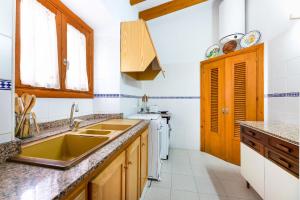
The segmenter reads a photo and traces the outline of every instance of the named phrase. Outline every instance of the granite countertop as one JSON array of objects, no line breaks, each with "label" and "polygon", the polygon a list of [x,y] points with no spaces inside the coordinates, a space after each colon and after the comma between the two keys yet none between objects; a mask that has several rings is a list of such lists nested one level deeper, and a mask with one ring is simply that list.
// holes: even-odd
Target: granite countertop
[{"label": "granite countertop", "polygon": [[[131,138],[137,134],[149,124],[149,122],[143,120],[126,132],[121,135],[117,138],[86,158],[84,160],[68,170],[61,170],[29,165],[10,162],[6,162],[0,165],[0,200],[40,200],[61,199],[68,192],[73,189],[86,177],[90,175],[97,168],[116,151]],[[99,120],[95,120],[94,123],[99,122]],[[92,123],[92,119],[88,124]]]},{"label": "granite countertop", "polygon": [[247,127],[251,128],[269,135],[280,139],[295,145],[299,146],[299,127],[295,125],[286,124],[281,122],[274,122],[254,121],[240,121],[240,124]]}]

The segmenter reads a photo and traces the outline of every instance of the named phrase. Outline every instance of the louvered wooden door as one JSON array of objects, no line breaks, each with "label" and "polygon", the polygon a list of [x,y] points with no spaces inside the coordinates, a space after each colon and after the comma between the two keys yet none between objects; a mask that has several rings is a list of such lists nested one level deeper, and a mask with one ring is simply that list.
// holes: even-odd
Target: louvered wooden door
[{"label": "louvered wooden door", "polygon": [[205,111],[204,117],[205,123],[205,151],[209,153],[222,159],[225,159],[225,142],[224,121],[224,117],[222,113],[222,108],[224,108],[224,76],[225,78],[224,69],[224,60],[210,63],[204,67],[203,74],[205,86],[204,89],[204,97],[201,99],[204,101]]},{"label": "louvered wooden door", "polygon": [[257,86],[256,75],[256,71],[257,67],[256,62],[256,53],[254,52],[231,57],[226,59],[225,62],[225,117],[226,143],[226,157],[229,162],[236,164],[240,164],[240,127],[238,121],[252,120],[256,121],[256,90]]}]

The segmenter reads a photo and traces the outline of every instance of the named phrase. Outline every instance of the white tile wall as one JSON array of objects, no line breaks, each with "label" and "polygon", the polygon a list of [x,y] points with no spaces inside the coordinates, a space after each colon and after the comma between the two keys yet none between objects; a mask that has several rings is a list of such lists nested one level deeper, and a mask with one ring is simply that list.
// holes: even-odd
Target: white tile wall
[{"label": "white tile wall", "polygon": [[71,107],[73,103],[77,103],[79,106],[79,112],[74,115],[75,116],[80,116],[84,115],[93,114],[93,99],[70,99],[42,98],[38,98],[35,106],[32,110],[36,113],[38,122],[44,122],[51,121],[68,118],[70,114]]},{"label": "white tile wall", "polygon": [[14,1],[12,0],[1,0],[0,3],[0,33],[10,37],[12,36],[13,28],[12,30],[13,24],[13,17],[12,19],[13,13],[13,7]]},{"label": "white tile wall", "polygon": [[[12,80],[12,72],[13,70],[12,59],[13,47],[12,49],[13,42],[12,37],[13,39],[13,13],[14,1],[10,0],[1,0],[0,3],[0,79]],[[12,95],[12,91],[8,91],[0,90],[0,101],[1,99],[0,108],[0,143],[9,142],[13,137],[12,132],[13,134],[13,112]]]},{"label": "white tile wall", "polygon": [[121,98],[121,111],[124,115],[125,118],[126,116],[134,114],[138,112],[138,105],[139,99],[133,98]]},{"label": "white tile wall", "polygon": [[300,121],[299,114],[299,98],[295,97],[279,97],[275,98],[269,98],[268,101],[269,109],[267,115],[268,113],[268,119],[272,121],[280,121],[291,124],[295,124],[295,125],[299,124],[299,119]]},{"label": "white tile wall", "polygon": [[12,123],[12,102],[11,91],[4,91],[0,90],[0,97],[1,101],[0,106],[0,134],[4,134],[11,133]]},{"label": "white tile wall", "polygon": [[94,101],[94,113],[104,113],[102,114],[109,113],[120,113],[120,99],[118,98],[95,98]]},{"label": "white tile wall", "polygon": [[12,134],[10,133],[6,133],[8,134],[0,134],[0,143],[4,143],[8,142],[12,140]]},{"label": "white tile wall", "polygon": [[158,105],[161,110],[169,110],[172,117],[171,120],[172,133],[171,131],[171,147],[175,148],[192,149],[199,149],[200,147],[200,100],[198,99],[150,99],[149,102],[150,105]]},{"label": "white tile wall", "polygon": [[[270,41],[269,42],[270,47],[268,52],[269,58],[269,89],[270,93],[279,93],[300,92],[300,51],[299,53],[300,45],[300,41],[298,36],[300,33],[300,23],[296,24],[292,24],[288,27],[284,33],[281,33]],[[282,122],[294,124],[299,124],[299,97],[278,97],[274,98],[271,98],[268,100],[269,104],[269,110],[268,114],[270,120],[282,121]],[[279,44],[280,48],[277,48]]]},{"label": "white tile wall", "polygon": [[[265,85],[266,93],[279,93],[300,92],[300,41],[299,37],[300,31],[300,20],[291,21],[288,16],[292,13],[298,13],[300,12],[299,8],[300,4],[298,0],[282,1],[278,0],[272,1],[271,5],[269,1],[252,0],[247,2],[247,30],[260,30],[262,34],[262,38],[267,48],[265,50]],[[276,97],[266,99],[267,104],[265,106],[267,109],[265,113],[265,119],[280,121],[287,123],[299,124],[299,98],[291,97]],[[265,8],[268,7],[268,15],[265,14]]]},{"label": "white tile wall", "polygon": [[11,80],[12,78],[12,40],[10,37],[0,34],[0,67],[0,79]]}]

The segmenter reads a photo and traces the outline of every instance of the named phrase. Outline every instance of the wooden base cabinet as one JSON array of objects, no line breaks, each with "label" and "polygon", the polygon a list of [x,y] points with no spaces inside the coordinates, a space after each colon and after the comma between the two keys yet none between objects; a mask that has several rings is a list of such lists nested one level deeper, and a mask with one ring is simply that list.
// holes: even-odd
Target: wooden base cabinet
[{"label": "wooden base cabinet", "polygon": [[142,195],[143,190],[147,182],[148,178],[148,130],[146,130],[146,131],[142,133],[141,138],[141,173],[140,182],[141,188],[140,195]]},{"label": "wooden base cabinet", "polygon": [[140,196],[140,138],[138,138],[127,148],[126,153],[126,200],[138,200]]},{"label": "wooden base cabinet", "polygon": [[247,127],[241,126],[241,174],[259,195],[265,200],[299,200],[299,164],[299,147],[282,140],[273,137],[260,131]]},{"label": "wooden base cabinet", "polygon": [[281,168],[272,162],[266,159],[265,160],[265,200],[298,200],[299,198],[299,179],[298,179]]},{"label": "wooden base cabinet", "polygon": [[241,173],[242,175],[250,184],[261,197],[264,198],[265,194],[265,190],[264,185],[265,185],[264,180],[264,157],[258,153],[242,143],[241,144]]},{"label": "wooden base cabinet", "polygon": [[90,195],[92,200],[125,200],[125,177],[126,159],[125,152],[123,152],[102,172],[91,182],[90,187],[91,191]]},{"label": "wooden base cabinet", "polygon": [[[144,188],[146,184],[148,177],[148,128],[145,131],[123,150],[112,162],[108,164],[108,166],[93,179],[89,182],[88,195],[81,197],[75,200],[85,200],[85,198],[91,200],[139,200],[142,194]],[[79,194],[79,192],[75,193]]]}]

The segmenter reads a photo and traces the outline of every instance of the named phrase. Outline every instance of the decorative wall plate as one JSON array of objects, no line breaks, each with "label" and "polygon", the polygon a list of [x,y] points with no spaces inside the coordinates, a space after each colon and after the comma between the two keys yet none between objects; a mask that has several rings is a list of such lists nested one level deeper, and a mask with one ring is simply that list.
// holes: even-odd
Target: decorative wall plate
[{"label": "decorative wall plate", "polygon": [[258,43],[261,37],[261,33],[258,31],[254,31],[256,30],[248,32],[248,33],[242,38],[240,42],[240,46],[243,48],[246,48],[254,45]]},{"label": "decorative wall plate", "polygon": [[227,54],[231,52],[235,51],[236,47],[237,49],[237,44],[238,44],[236,40],[230,40],[232,41],[228,41],[228,42],[224,44],[222,51],[223,49],[223,53]]},{"label": "decorative wall plate", "polygon": [[221,44],[225,44],[229,42],[230,41],[234,40],[238,40],[242,38],[244,35],[245,34],[239,33],[233,33],[235,34],[231,34],[224,37],[220,39],[219,43]]},{"label": "decorative wall plate", "polygon": [[205,55],[206,55],[207,58],[212,58],[218,56],[220,52],[220,46],[217,44],[210,46],[207,50]]}]

